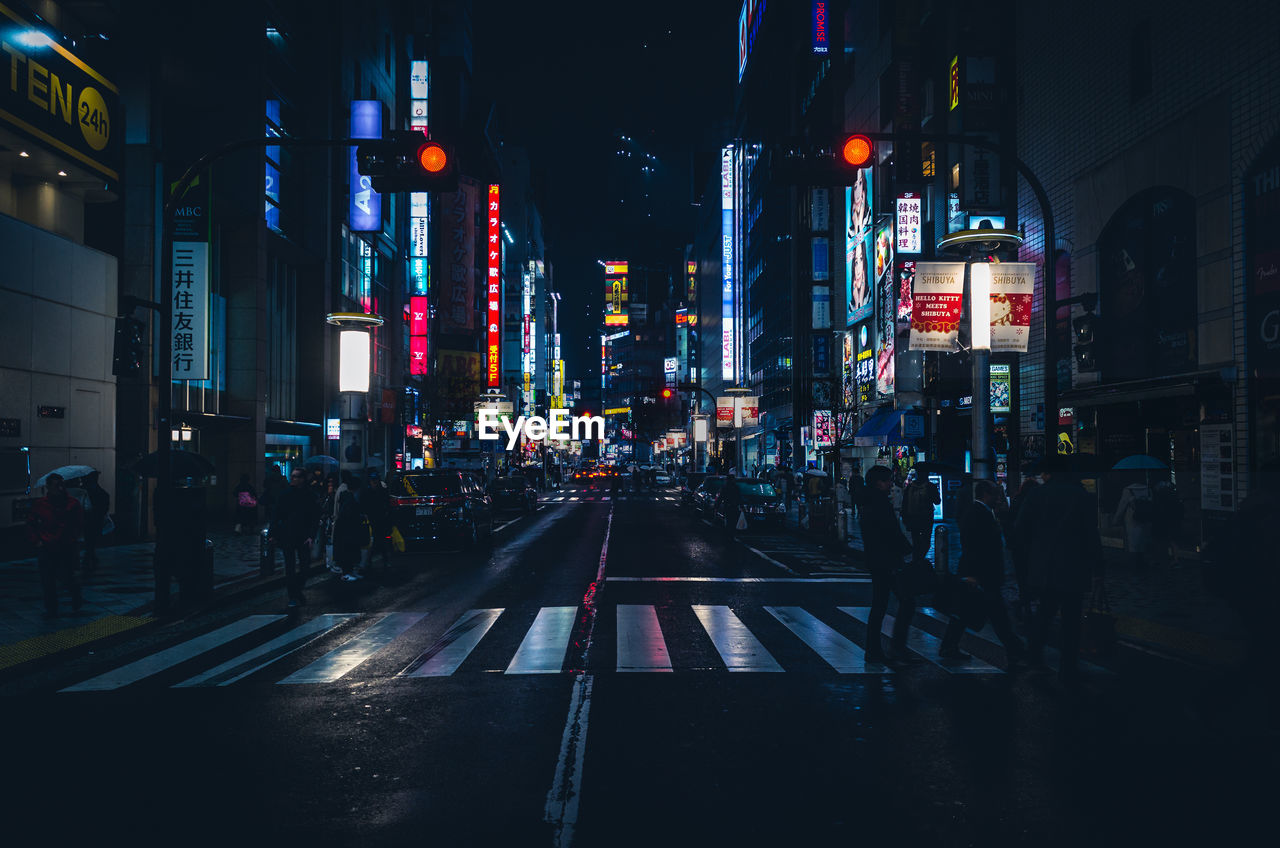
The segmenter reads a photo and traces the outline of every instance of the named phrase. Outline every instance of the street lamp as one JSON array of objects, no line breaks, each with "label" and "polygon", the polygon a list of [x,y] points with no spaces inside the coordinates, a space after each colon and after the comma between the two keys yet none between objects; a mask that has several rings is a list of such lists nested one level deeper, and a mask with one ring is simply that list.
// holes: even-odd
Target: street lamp
[{"label": "street lamp", "polygon": [[994,471],[988,458],[991,432],[990,387],[991,313],[990,308],[991,276],[990,263],[979,259],[1003,247],[1017,248],[1022,242],[1021,234],[1014,230],[995,229],[986,227],[952,233],[940,240],[937,245],[939,252],[949,251],[966,254],[966,275],[969,287],[970,345],[973,393],[971,440],[971,457],[974,480],[994,480]]},{"label": "street lamp", "polygon": [[359,468],[364,461],[365,428],[358,399],[367,396],[370,385],[371,345],[370,330],[384,323],[382,317],[375,314],[338,312],[327,315],[327,323],[339,327],[339,381],[338,390],[341,395],[340,430],[343,437],[339,444],[348,444],[339,457],[340,465],[350,468]]}]

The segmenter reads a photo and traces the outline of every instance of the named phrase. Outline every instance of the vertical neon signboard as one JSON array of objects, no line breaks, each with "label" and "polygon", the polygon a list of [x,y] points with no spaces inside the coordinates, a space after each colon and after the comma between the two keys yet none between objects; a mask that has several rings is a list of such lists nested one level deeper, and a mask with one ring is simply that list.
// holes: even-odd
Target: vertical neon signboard
[{"label": "vertical neon signboard", "polygon": [[722,378],[729,381],[735,378],[735,292],[734,255],[734,147],[730,145],[722,149],[721,178],[722,245]]},{"label": "vertical neon signboard", "polygon": [[499,387],[501,382],[500,357],[501,286],[500,269],[501,246],[500,241],[500,206],[499,185],[492,184],[488,186],[487,294],[487,346],[487,387]]},{"label": "vertical neon signboard", "polygon": [[[352,232],[376,232],[382,229],[380,195],[371,188],[371,177],[358,173],[357,148],[353,145],[349,151],[349,187],[350,202],[348,223]],[[382,137],[382,102],[375,100],[359,100],[351,102],[350,127],[349,137],[353,139],[377,139]]]}]

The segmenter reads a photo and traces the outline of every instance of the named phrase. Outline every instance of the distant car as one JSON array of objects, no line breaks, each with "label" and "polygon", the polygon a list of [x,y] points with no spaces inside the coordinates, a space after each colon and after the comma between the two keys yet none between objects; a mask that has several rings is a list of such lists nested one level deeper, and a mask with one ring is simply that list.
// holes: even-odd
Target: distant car
[{"label": "distant car", "polygon": [[685,477],[681,485],[681,500],[684,505],[692,505],[694,502],[694,495],[697,489],[708,476],[705,472],[690,472]]},{"label": "distant car", "polygon": [[721,490],[729,479],[727,476],[717,475],[707,475],[692,497],[694,506],[709,517],[713,515],[715,502]]},{"label": "distant car", "polygon": [[387,480],[391,501],[393,524],[408,544],[442,541],[471,546],[493,533],[493,514],[491,500],[473,476],[455,470],[443,469],[428,469],[393,473]]},{"label": "distant car", "polygon": [[723,487],[715,502],[713,520],[731,531],[736,529],[740,515],[745,515],[748,526],[763,525],[782,526],[785,513],[782,497],[770,483],[750,479],[734,479]]},{"label": "distant car", "polygon": [[575,481],[589,480],[593,474],[589,469],[579,468],[574,471],[571,478]]},{"label": "distant car", "polygon": [[658,471],[655,475],[654,480],[657,485],[667,485],[671,484],[672,480],[671,476],[666,471]]},{"label": "distant car", "polygon": [[533,511],[537,506],[538,498],[536,489],[523,477],[507,477],[505,478],[496,478],[488,485],[488,492],[494,511],[511,510],[516,510],[527,513]]}]

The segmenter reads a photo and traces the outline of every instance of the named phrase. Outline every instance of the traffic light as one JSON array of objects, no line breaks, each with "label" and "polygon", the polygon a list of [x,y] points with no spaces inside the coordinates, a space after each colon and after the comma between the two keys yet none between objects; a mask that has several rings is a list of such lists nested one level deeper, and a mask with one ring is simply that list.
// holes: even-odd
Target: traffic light
[{"label": "traffic light", "polygon": [[1094,322],[1096,317],[1091,311],[1072,320],[1072,325],[1075,332],[1074,352],[1078,371],[1083,372],[1097,371],[1098,369],[1094,352]]},{"label": "traffic light", "polygon": [[854,169],[866,168],[873,164],[874,150],[874,145],[870,138],[861,134],[853,134],[845,137],[841,140],[839,158],[843,167]]},{"label": "traffic light", "polygon": [[357,146],[357,165],[359,173],[371,177],[372,188],[379,192],[454,192],[458,185],[458,170],[453,151],[442,143],[427,139],[420,131],[392,131],[388,138],[363,141]]},{"label": "traffic light", "polygon": [[662,400],[669,400],[673,397],[675,393],[674,389],[667,387],[662,389],[661,394]]},{"label": "traffic light", "polygon": [[148,350],[146,339],[146,326],[144,322],[131,316],[123,316],[116,319],[113,353],[112,375],[117,376],[136,377],[145,374]]}]

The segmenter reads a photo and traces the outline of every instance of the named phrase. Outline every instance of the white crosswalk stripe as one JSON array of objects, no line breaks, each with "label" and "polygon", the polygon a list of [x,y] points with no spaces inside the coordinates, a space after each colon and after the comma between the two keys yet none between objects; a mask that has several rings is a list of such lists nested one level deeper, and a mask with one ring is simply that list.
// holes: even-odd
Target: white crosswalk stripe
[{"label": "white crosswalk stripe", "polygon": [[802,608],[765,606],[765,609],[811,648],[838,673],[886,673],[891,670],[881,665],[866,663],[864,651],[853,642]]},{"label": "white crosswalk stripe", "polygon": [[671,662],[655,610],[652,605],[617,605],[617,668],[618,672],[672,671]]},{"label": "white crosswalk stripe", "polygon": [[429,649],[421,655],[399,676],[414,677],[450,676],[459,668],[504,611],[499,609],[474,609],[467,612]]},{"label": "white crosswalk stripe", "polygon": [[317,617],[288,631],[282,635],[246,652],[203,673],[176,684],[173,688],[187,688],[199,686],[225,686],[236,682],[273,663],[301,649],[334,628],[355,617],[355,614],[326,614]]},{"label": "white crosswalk stripe", "polygon": [[780,672],[784,670],[750,631],[727,606],[711,606],[695,605],[692,609],[710,638],[729,672]]},{"label": "white crosswalk stripe", "polygon": [[[362,665],[382,651],[420,652],[395,678],[448,677],[457,673],[485,640],[499,640],[484,651],[485,664],[510,657],[504,671],[509,675],[562,674],[579,611],[577,605],[539,608],[526,630],[494,627],[506,611],[502,608],[467,610],[425,651],[413,643],[428,612],[395,612],[369,616],[363,629],[341,630],[364,616],[356,613],[321,614],[296,625],[282,615],[252,615],[68,687],[63,692],[108,691],[131,685],[183,664],[194,663],[217,649],[250,640],[260,643],[239,650],[235,656],[172,685],[175,689],[234,685],[328,637],[340,642],[321,656],[300,661],[276,683],[292,685],[332,683],[361,672]],[[840,630],[856,631],[839,620],[867,623],[870,610],[867,606],[830,606],[812,609],[796,606],[762,606],[763,611],[784,627],[752,631],[738,610],[722,605],[664,606],[661,611],[654,605],[620,604],[600,619],[605,628],[613,626],[616,639],[616,673],[644,673],[722,669],[732,672],[780,673],[791,670],[774,657],[797,657],[805,668],[814,668],[793,636],[838,674],[888,674],[893,670],[866,660],[864,648]],[[907,647],[950,675],[1005,674],[998,666],[979,658],[949,660],[938,658],[940,628],[948,619],[929,607],[922,607],[908,632]],[[680,664],[672,662],[672,639],[690,639],[687,627],[665,632],[660,621],[673,622],[692,613],[711,645],[700,636],[675,645]],[[976,638],[996,647],[995,635],[986,630],[964,636],[971,645]],[[1108,670],[1085,664],[1089,672],[1110,675]],[[886,615],[884,633],[890,634],[894,619]],[[288,629],[267,629],[283,621]],[[609,660],[597,656],[592,665]],[[776,644],[766,647],[765,635]]]},{"label": "white crosswalk stripe", "polygon": [[388,614],[357,636],[309,665],[281,680],[278,684],[297,684],[331,682],[337,680],[387,646],[395,639],[415,625],[427,615],[422,612],[394,612]]},{"label": "white crosswalk stripe", "polygon": [[544,607],[540,611],[506,670],[506,674],[532,674],[557,673],[561,671],[577,612],[577,607]]},{"label": "white crosswalk stripe", "polygon": [[[941,658],[938,654],[942,639],[916,627],[911,627],[908,632],[907,646],[916,653],[951,673],[1004,673],[1002,670],[975,657],[966,660]],[[865,625],[868,623],[870,607],[842,607],[837,608]],[[883,624],[883,635],[891,635],[894,620],[893,616],[886,615]]]},{"label": "white crosswalk stripe", "polygon": [[75,685],[63,689],[62,692],[106,691],[129,685],[166,670],[226,643],[286,618],[284,615],[257,615],[246,617],[216,630],[151,655]]}]

